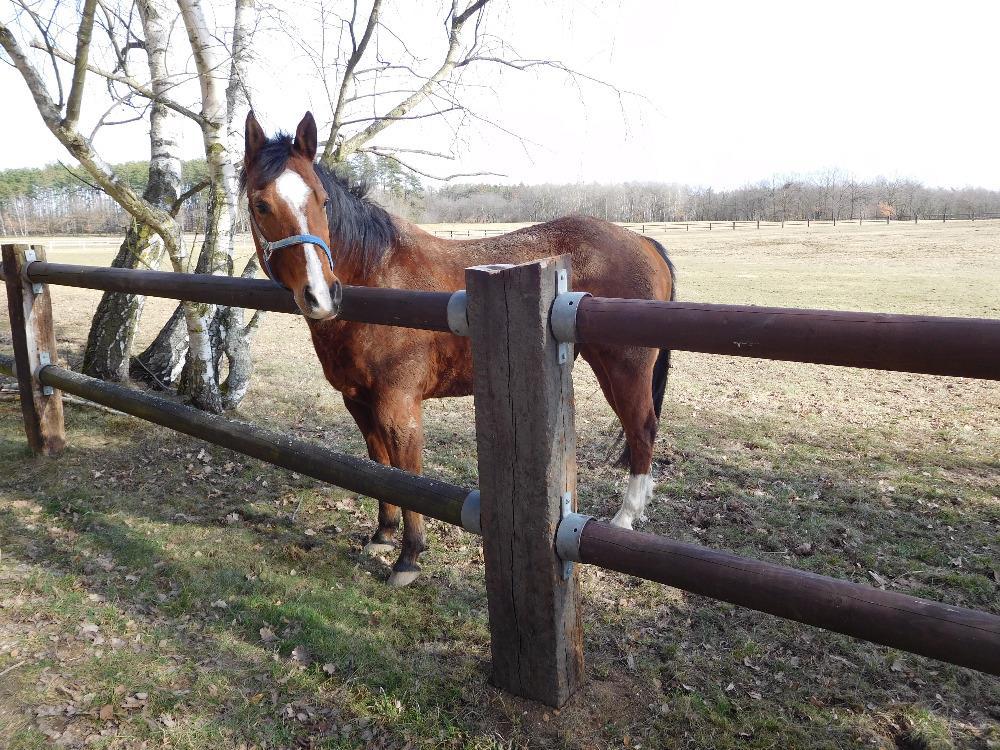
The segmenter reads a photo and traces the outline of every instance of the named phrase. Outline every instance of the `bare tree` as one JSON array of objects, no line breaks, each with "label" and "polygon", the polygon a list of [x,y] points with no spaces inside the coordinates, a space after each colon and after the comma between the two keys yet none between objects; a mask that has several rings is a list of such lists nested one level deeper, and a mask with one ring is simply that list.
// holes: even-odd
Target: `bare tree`
[{"label": "bare tree", "polygon": [[[108,380],[124,380],[128,375],[132,346],[144,304],[144,295],[105,292],[95,313],[89,334],[82,369],[88,375]],[[150,108],[150,152],[149,175],[142,199],[175,216],[180,207],[181,163],[178,151],[180,115],[154,98]],[[138,48],[146,52],[151,90],[165,96],[172,84],[167,65],[167,43],[173,14],[166,0],[140,0],[137,5],[143,31],[143,40],[132,41],[133,30],[124,24],[120,30],[110,23],[104,29],[120,51],[118,68],[128,74],[130,48]],[[120,268],[158,268],[164,251],[163,242],[149,224],[133,219],[112,266]],[[128,88],[126,95],[114,95],[113,105],[122,105],[132,94]],[[120,31],[125,39],[116,39],[116,31]],[[96,129],[91,135],[91,141],[96,135]]]},{"label": "bare tree", "polygon": [[[211,187],[205,242],[198,262],[204,272],[232,273],[234,224],[236,213],[236,180],[233,159],[227,147],[231,107],[216,72],[224,63],[198,0],[177,0],[193,52],[202,99],[200,113],[171,98],[174,85],[150,50],[165,50],[169,29],[156,22],[176,16],[162,0],[148,0],[139,4],[145,41],[127,30],[124,44],[116,43],[114,32],[108,34],[116,65],[108,71],[89,61],[98,6],[108,19],[107,32],[115,15],[102,1],[85,0],[74,31],[54,21],[59,14],[74,16],[56,0],[47,3],[19,0],[14,28],[0,23],[0,43],[25,81],[48,128],[80,163],[94,183],[116,200],[134,219],[136,225],[158,235],[175,271],[188,270],[188,256],[175,217],[175,203],[167,207],[163,198],[153,200],[137,195],[100,157],[92,141],[107,118],[103,115],[89,137],[77,130],[88,72],[160,106],[159,115],[166,107],[196,122],[202,130]],[[180,307],[166,338],[183,339],[183,346],[175,346],[168,369],[171,375],[184,363],[181,392],[200,408],[216,411],[235,404],[245,391],[249,372],[242,361],[233,363],[232,356],[247,356],[247,347],[233,338],[251,333],[238,314],[221,313],[212,306],[185,303]],[[53,70],[48,82],[30,60],[15,30],[41,33],[32,46],[45,52]],[[127,50],[149,45],[150,82],[133,77],[127,66]],[[128,331],[135,331],[126,324],[119,329],[126,332],[114,361],[105,362],[118,378],[121,374],[120,358],[127,356]],[[240,382],[219,384],[219,357],[230,356],[230,378],[236,373]],[[64,97],[63,67],[73,65],[69,95]],[[75,36],[76,53],[72,56],[61,47],[63,39]],[[137,318],[141,305],[126,304],[126,318]],[[168,139],[153,137],[153,148],[169,149]],[[245,17],[249,2],[237,1],[237,17]],[[170,171],[170,155],[163,152],[161,166]],[[239,87],[231,87],[234,104]],[[231,71],[239,71],[238,62],[232,62]]]},{"label": "bare tree", "polygon": [[[490,32],[490,0],[451,0],[445,7],[440,42],[432,53],[422,55],[412,47],[431,43],[393,26],[382,0],[373,0],[365,13],[359,4],[318,0],[315,17],[322,36],[314,46],[296,28],[287,28],[290,37],[310,59],[326,97],[328,111],[319,115],[327,135],[322,145],[321,161],[330,166],[342,165],[361,153],[397,164],[421,176],[439,180],[496,174],[491,172],[442,173],[422,166],[426,160],[454,160],[453,152],[386,144],[379,138],[389,129],[397,133],[400,124],[433,119],[446,122],[454,135],[466,124],[476,123],[514,134],[469,104],[467,72],[475,68],[500,68],[519,71],[549,70],[567,77],[574,85],[589,81],[620,98],[623,93],[615,86],[574,70],[557,60],[523,58],[508,41]],[[421,6],[421,13],[434,13],[433,6]],[[351,12],[340,12],[345,5]]]}]

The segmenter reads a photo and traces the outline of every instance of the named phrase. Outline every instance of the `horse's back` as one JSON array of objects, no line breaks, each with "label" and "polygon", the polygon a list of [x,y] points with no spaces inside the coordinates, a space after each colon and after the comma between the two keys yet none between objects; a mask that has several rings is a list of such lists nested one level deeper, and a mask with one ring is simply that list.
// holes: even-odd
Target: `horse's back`
[{"label": "horse's back", "polygon": [[673,285],[671,269],[664,250],[657,242],[605,220],[581,215],[571,215],[521,229],[485,241],[495,258],[486,262],[507,262],[520,263],[555,255],[570,255],[572,264],[572,286],[574,290],[588,292],[596,296],[653,299],[669,299]]}]

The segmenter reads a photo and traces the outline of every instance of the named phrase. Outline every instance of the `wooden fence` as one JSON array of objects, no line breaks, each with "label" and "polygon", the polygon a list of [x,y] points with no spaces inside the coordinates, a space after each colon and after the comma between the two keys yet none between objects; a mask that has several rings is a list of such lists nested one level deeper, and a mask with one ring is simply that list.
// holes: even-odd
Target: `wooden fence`
[{"label": "wooden fence", "polygon": [[465,291],[450,293],[345,287],[342,318],[352,321],[429,329],[445,335],[471,335],[480,488],[467,488],[408,473],[188,407],[174,401],[74,373],[56,364],[49,285],[57,284],[295,313],[291,294],[271,282],[188,274],[133,271],[47,263],[41,246],[4,245],[3,268],[11,317],[14,358],[0,354],[0,371],[17,374],[26,431],[32,449],[55,456],[65,444],[60,395],[65,392],[333,484],[437,518],[483,537],[494,684],[515,694],[560,707],[579,686],[584,675],[578,575],[574,563],[591,564],[845,634],[993,674],[1000,674],[1000,616],[920,599],[639,532],[616,528],[577,512],[574,413],[571,373],[574,342],[598,342],[1000,380],[1000,320],[891,315],[595,298],[568,290],[571,270],[566,256],[515,266],[484,266],[467,269]]}]

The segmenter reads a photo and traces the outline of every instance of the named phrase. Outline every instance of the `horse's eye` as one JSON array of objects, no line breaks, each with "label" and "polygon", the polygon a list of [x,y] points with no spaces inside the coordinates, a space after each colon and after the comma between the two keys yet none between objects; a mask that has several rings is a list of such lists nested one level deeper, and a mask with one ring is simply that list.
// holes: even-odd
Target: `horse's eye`
[{"label": "horse's eye", "polygon": [[330,200],[328,196],[324,201],[323,203],[323,207],[325,208],[329,207],[330,203]]},{"label": "horse's eye", "polygon": [[269,209],[268,205],[264,201],[259,201],[254,205],[255,209],[258,213],[263,215],[268,213]]}]

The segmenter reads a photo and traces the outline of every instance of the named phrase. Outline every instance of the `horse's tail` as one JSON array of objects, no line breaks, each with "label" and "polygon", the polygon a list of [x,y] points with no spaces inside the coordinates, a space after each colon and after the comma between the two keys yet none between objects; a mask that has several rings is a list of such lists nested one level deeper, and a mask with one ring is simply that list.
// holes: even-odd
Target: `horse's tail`
[{"label": "horse's tail", "polygon": [[[659,420],[668,380],[671,354],[670,349],[660,349],[654,367],[651,384],[654,409],[657,420]],[[667,265],[670,274],[671,286],[669,301],[674,301],[676,289],[676,270],[665,249],[662,244],[655,240],[647,237],[646,240],[652,244]],[[627,468],[630,464],[631,454],[630,447],[624,439],[624,429],[619,434],[617,443],[625,445],[618,460],[619,465]]]}]

